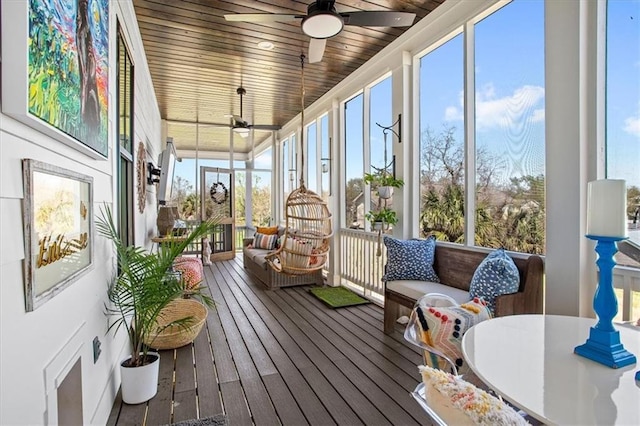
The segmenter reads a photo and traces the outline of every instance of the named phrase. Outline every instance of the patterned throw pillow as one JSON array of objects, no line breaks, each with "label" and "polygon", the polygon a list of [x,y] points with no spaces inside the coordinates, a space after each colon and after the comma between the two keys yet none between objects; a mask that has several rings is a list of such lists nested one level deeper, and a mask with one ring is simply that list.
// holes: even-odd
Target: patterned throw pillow
[{"label": "patterned throw pillow", "polygon": [[272,235],[267,235],[260,233],[255,233],[254,240],[253,244],[254,248],[258,248],[270,250],[276,249],[275,248],[278,236],[274,234]]},{"label": "patterned throw pillow", "polygon": [[399,240],[385,236],[384,243],[387,248],[387,262],[385,266],[385,273],[383,277],[383,281],[406,280],[419,280],[439,283],[440,281],[433,268],[435,253],[435,237],[432,236],[424,240],[415,239],[409,240]]},{"label": "patterned throw pillow", "polygon": [[470,283],[470,288],[469,292],[471,297],[482,297],[486,302],[492,314],[495,312],[495,300],[497,296],[515,293],[519,290],[520,279],[519,272],[513,260],[503,249],[497,249],[489,254],[481,263],[477,268]]},{"label": "patterned throw pillow", "polygon": [[[416,306],[412,312],[421,330],[418,334],[426,345],[434,348],[455,363],[458,374],[465,374],[470,371],[463,359],[461,344],[464,333],[473,326],[485,320],[490,319],[491,315],[484,301],[478,297],[458,306],[440,307]],[[441,359],[434,367],[449,369],[448,364]]]},{"label": "patterned throw pillow", "polygon": [[287,266],[293,268],[301,268],[303,269],[308,267],[310,262],[310,256],[313,249],[312,245],[305,242],[305,241],[290,237],[285,239],[285,249],[280,255]]},{"label": "patterned throw pillow", "polygon": [[425,398],[429,406],[448,425],[487,425],[496,426],[529,425],[529,423],[510,406],[497,398],[461,378],[442,371],[425,366],[419,366],[425,387]]},{"label": "patterned throw pillow", "polygon": [[274,227],[258,227],[256,228],[256,232],[259,233],[266,235],[273,235],[278,233],[278,227],[276,226],[272,226]]}]

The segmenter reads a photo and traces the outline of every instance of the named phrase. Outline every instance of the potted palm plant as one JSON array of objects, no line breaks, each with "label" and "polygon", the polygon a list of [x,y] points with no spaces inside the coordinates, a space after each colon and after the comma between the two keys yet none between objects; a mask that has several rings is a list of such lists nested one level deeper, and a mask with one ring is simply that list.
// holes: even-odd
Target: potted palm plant
[{"label": "potted palm plant", "polygon": [[[115,226],[110,208],[106,207],[101,212],[95,223],[99,233],[112,241],[116,252],[118,271],[109,283],[108,294],[109,303],[105,306],[109,321],[109,330],[116,332],[122,328],[126,330],[130,343],[131,355],[121,363],[122,389],[122,400],[130,404],[142,403],[152,398],[157,393],[159,358],[159,354],[150,351],[145,341],[153,348],[153,336],[157,335],[159,320],[168,304],[183,295],[184,286],[177,274],[171,273],[173,262],[189,244],[210,234],[216,225],[215,221],[202,222],[185,237],[161,245],[155,253],[149,252],[143,248],[127,245],[122,241]],[[192,320],[189,315],[164,324],[163,327],[179,326],[188,329]],[[212,299],[196,289],[191,295],[212,306]]]},{"label": "potted palm plant", "polygon": [[377,191],[381,199],[390,199],[392,195],[392,188],[401,188],[404,184],[404,180],[396,178],[390,173],[384,170],[373,174],[365,173],[363,181],[364,179],[365,184],[371,184]]}]

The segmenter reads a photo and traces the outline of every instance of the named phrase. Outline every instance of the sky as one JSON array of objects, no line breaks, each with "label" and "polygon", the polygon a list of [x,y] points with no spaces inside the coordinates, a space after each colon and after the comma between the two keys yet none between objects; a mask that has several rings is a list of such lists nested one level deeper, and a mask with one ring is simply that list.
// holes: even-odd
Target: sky
[{"label": "sky", "polygon": [[607,127],[607,177],[612,178],[625,179],[628,185],[634,185],[640,188],[640,0],[610,0],[607,14],[607,97],[606,101]]},{"label": "sky", "polygon": [[[543,174],[545,168],[544,145],[544,110],[545,94],[544,71],[544,2],[537,0],[516,0],[477,23],[475,29],[476,143],[501,159],[503,166],[501,180],[506,183],[510,177]],[[607,158],[607,177],[626,179],[628,185],[640,186],[640,48],[640,0],[610,0],[608,4],[606,132]],[[420,112],[421,131],[428,127],[437,132],[446,127],[455,127],[457,140],[463,141],[463,52],[462,35],[458,35],[421,59]],[[371,164],[382,168],[384,151],[382,130],[375,123],[390,125],[394,120],[391,114],[391,78],[386,78],[371,88]],[[346,103],[346,180],[364,176],[363,164],[362,141],[363,98],[362,93]],[[194,162],[186,160],[176,166],[176,175],[184,176],[193,182]],[[271,169],[270,154],[256,160],[255,168]],[[391,159],[391,138],[387,138],[387,165]],[[226,162],[205,162],[213,166],[228,167]],[[317,189],[315,179],[309,178],[307,185]],[[239,161],[236,167],[244,168],[244,164]],[[313,144],[315,138],[306,137]]]}]

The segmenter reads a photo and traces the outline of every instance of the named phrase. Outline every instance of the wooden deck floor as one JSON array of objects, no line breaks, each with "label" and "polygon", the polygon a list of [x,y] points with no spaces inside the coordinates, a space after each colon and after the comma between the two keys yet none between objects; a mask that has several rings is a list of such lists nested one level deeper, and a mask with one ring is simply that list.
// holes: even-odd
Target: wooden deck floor
[{"label": "wooden deck floor", "polygon": [[108,425],[161,425],[225,413],[231,425],[331,425],[387,425],[429,424],[428,418],[409,394],[418,383],[419,375],[416,366],[423,361],[417,349],[406,343],[398,331],[392,336],[383,335],[382,308],[372,304],[331,310],[308,293],[308,286],[268,291],[242,267],[241,256],[233,260],[220,262],[205,268],[206,282],[217,305],[217,310],[210,310],[206,325],[193,344],[173,351],[161,351],[159,393],[146,404],[127,405],[116,399]]}]

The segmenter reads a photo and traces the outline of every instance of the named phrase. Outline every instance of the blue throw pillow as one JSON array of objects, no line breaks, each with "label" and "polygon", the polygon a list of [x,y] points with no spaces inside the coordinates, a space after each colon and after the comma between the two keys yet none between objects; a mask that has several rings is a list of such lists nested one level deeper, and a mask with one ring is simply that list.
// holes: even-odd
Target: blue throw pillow
[{"label": "blue throw pillow", "polygon": [[424,240],[415,239],[411,240],[399,240],[385,236],[384,243],[387,248],[387,262],[385,266],[385,273],[383,277],[383,281],[406,280],[419,280],[439,283],[440,281],[433,268],[435,253],[435,237],[432,236]]},{"label": "blue throw pillow", "polygon": [[520,279],[519,272],[513,260],[503,249],[498,249],[487,255],[487,256],[476,269],[470,284],[470,288],[469,292],[471,297],[482,297],[487,303],[488,307],[493,315],[495,308],[495,300],[497,296],[515,293],[519,290]]}]

